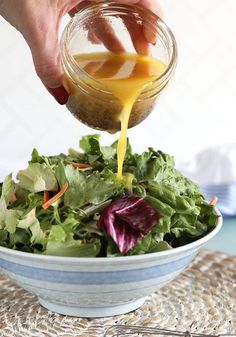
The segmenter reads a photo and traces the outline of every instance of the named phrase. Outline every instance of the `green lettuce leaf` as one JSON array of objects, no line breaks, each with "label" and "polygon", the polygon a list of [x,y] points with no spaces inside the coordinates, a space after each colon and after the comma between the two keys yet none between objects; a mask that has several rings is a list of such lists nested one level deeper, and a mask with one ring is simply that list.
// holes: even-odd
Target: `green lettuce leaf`
[{"label": "green lettuce leaf", "polygon": [[98,254],[100,250],[100,240],[96,240],[93,242],[85,244],[82,243],[81,240],[69,240],[71,241],[62,242],[52,241],[48,241],[46,249],[43,254],[50,255],[59,256],[80,257],[96,257]]},{"label": "green lettuce leaf", "polygon": [[8,232],[12,234],[15,233],[17,225],[18,219],[18,212],[15,210],[6,210],[5,217],[5,221],[4,219],[5,224],[5,228]]},{"label": "green lettuce leaf", "polygon": [[7,230],[3,229],[0,229],[0,246],[7,247],[8,238],[9,234]]},{"label": "green lettuce leaf", "polygon": [[100,154],[100,146],[99,141],[100,135],[98,134],[92,134],[94,135],[90,135],[84,136],[82,137],[79,143],[80,147],[85,153],[90,154]]},{"label": "green lettuce leaf", "polygon": [[67,206],[79,208],[88,204],[93,204],[97,205],[109,199],[111,196],[118,195],[122,189],[122,185],[119,183],[117,183],[115,174],[108,169],[104,169],[104,171],[100,173],[97,170],[89,175],[75,167],[68,165],[64,167],[65,177],[69,184],[69,188],[66,192],[64,196],[64,202],[65,206]]},{"label": "green lettuce leaf", "polygon": [[0,204],[0,210],[3,209],[5,209],[9,204],[11,200],[13,194],[15,190],[15,184],[12,178],[12,174],[9,174],[5,179],[2,185],[1,191]]},{"label": "green lettuce leaf", "polygon": [[14,234],[9,234],[7,237],[8,247],[14,249],[24,251],[33,252],[33,249],[30,249],[29,245],[30,241],[30,233],[20,228],[16,228],[16,230]]},{"label": "green lettuce leaf", "polygon": [[132,249],[128,252],[128,255],[134,255],[143,254],[152,253],[160,251],[167,250],[173,248],[165,241],[156,241],[155,238],[152,237],[152,235],[147,235]]},{"label": "green lettuce leaf", "polygon": [[[118,198],[128,194],[142,198],[161,214],[161,218],[154,224],[152,228],[128,253],[129,255],[150,253],[180,246],[193,241],[205,235],[215,227],[217,216],[213,206],[206,204],[198,186],[176,170],[173,157],[151,148],[140,154],[133,153],[129,140],[124,163],[124,181],[117,181],[116,177],[117,165],[117,140],[109,146],[102,146],[100,142],[100,136],[96,134],[85,136],[80,140],[80,150],[70,149],[68,155],[62,153],[57,155],[47,156],[40,155],[36,149],[33,150],[28,168],[20,171],[17,176],[18,182],[14,182],[10,173],[0,185],[0,245],[6,247],[29,252],[65,256],[121,256],[116,244],[111,237],[98,227],[98,222],[105,209]],[[67,181],[69,186],[62,197],[55,202],[47,209],[42,208],[44,191],[50,191],[50,197],[55,195]],[[71,166],[70,162],[91,164],[91,168],[81,169]],[[16,201],[11,199],[15,193]]]},{"label": "green lettuce leaf", "polygon": [[199,237],[203,235],[207,232],[207,224],[200,222],[196,216],[197,215],[191,214],[193,215],[185,214],[177,214],[177,213],[172,217],[171,222],[171,233],[174,233],[177,238],[178,238],[184,234],[190,236],[195,237]]},{"label": "green lettuce leaf", "polygon": [[18,221],[17,228],[25,229],[28,233],[29,230],[31,234],[30,239],[31,244],[38,244],[43,246],[44,248],[45,242],[45,238],[46,240],[45,234],[41,228],[40,223],[36,216],[36,210],[34,207],[29,213],[25,215],[22,219]]},{"label": "green lettuce leaf", "polygon": [[32,163],[24,170],[19,171],[17,175],[17,179],[19,180],[19,185],[20,187],[32,192],[39,192],[47,190],[48,191],[56,191],[58,188],[57,181],[54,173],[50,167],[48,167],[45,163],[39,164],[41,163]]}]

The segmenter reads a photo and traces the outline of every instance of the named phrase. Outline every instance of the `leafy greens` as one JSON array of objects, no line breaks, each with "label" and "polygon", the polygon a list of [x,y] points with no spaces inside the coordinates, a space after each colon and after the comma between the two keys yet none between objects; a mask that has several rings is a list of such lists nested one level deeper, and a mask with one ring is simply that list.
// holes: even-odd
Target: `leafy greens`
[{"label": "leafy greens", "polygon": [[173,248],[193,241],[207,234],[215,225],[217,217],[213,206],[206,203],[197,185],[176,170],[173,157],[152,148],[141,154],[133,153],[129,142],[127,149],[124,165],[124,177],[122,181],[116,179],[117,162],[116,151],[117,142],[107,146],[102,146],[99,141],[99,135],[89,135],[83,137],[80,142],[81,152],[70,148],[68,155],[62,154],[54,156],[42,156],[34,149],[27,168],[18,172],[17,181],[13,181],[12,174],[8,175],[0,186],[0,246],[32,253],[66,256],[92,257],[130,255],[150,253]]}]

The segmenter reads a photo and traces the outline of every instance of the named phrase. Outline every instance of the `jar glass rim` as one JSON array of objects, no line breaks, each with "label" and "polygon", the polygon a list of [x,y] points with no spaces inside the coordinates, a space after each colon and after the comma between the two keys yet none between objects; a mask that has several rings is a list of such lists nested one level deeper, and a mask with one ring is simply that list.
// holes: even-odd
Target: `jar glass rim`
[{"label": "jar glass rim", "polygon": [[[69,62],[70,75],[75,72],[80,75],[84,79],[89,79],[87,85],[98,91],[100,91],[107,94],[111,94],[111,92],[105,89],[100,89],[105,84],[90,75],[80,67],[73,56],[70,52],[68,46],[69,41],[72,28],[75,22],[79,20],[80,14],[86,11],[101,10],[109,7],[109,10],[114,10],[130,8],[135,8],[144,15],[146,15],[153,19],[156,24],[158,33],[160,31],[168,42],[170,48],[170,54],[169,61],[161,75],[157,78],[152,81],[148,82],[146,86],[147,90],[144,88],[143,92],[145,93],[150,90],[149,87],[157,84],[159,85],[167,81],[171,74],[174,70],[176,66],[177,60],[177,44],[174,36],[171,30],[161,18],[150,10],[144,7],[137,4],[130,4],[118,3],[111,1],[102,1],[104,2],[99,2],[92,5],[91,4],[85,7],[77,13],[74,16],[67,25],[63,31],[60,43],[61,47],[62,55],[62,62],[65,67],[65,61]],[[100,88],[97,88],[91,85],[91,80],[93,83],[97,83]],[[74,81],[76,85],[76,81]]]}]

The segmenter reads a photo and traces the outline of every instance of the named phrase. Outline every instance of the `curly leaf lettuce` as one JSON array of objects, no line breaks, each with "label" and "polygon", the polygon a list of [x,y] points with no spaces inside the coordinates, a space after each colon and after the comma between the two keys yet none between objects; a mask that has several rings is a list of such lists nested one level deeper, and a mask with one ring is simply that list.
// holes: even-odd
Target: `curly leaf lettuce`
[{"label": "curly leaf lettuce", "polygon": [[[80,144],[82,151],[70,149],[68,154],[62,154],[51,156],[42,156],[34,148],[28,167],[18,173],[16,183],[9,174],[0,186],[0,246],[32,253],[66,256],[113,256],[143,254],[155,252],[180,246],[193,241],[205,235],[214,228],[217,218],[213,206],[206,203],[197,185],[176,170],[173,157],[151,148],[141,154],[133,153],[132,148],[128,142],[124,166],[124,178],[119,182],[116,177],[117,164],[116,141],[109,146],[102,146],[99,140],[99,135],[89,135],[82,138]],[[63,186],[68,186],[62,192]],[[47,207],[44,206],[47,199]]]},{"label": "curly leaf lettuce", "polygon": [[48,191],[56,191],[58,187],[56,178],[51,168],[49,167],[44,163],[40,164],[41,163],[30,163],[28,167],[24,170],[19,171],[17,175],[17,179],[19,180],[19,185],[20,187],[35,193],[47,190]]}]

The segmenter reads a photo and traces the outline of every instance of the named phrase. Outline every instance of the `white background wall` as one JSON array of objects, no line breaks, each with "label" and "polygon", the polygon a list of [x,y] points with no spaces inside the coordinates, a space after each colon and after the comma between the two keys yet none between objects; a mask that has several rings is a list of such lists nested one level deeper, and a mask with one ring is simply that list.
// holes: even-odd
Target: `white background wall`
[{"label": "white background wall", "polygon": [[[159,0],[164,10],[166,24],[170,26],[176,37],[179,49],[179,60],[176,74],[172,83],[161,98],[155,110],[149,118],[140,125],[129,131],[129,136],[135,150],[140,151],[152,146],[167,152],[175,156],[178,163],[190,159],[195,153],[208,146],[231,142],[236,142],[235,122],[236,106],[236,0]],[[50,154],[65,151],[72,146],[76,147],[81,136],[95,131],[83,125],[71,116],[65,107],[60,107],[46,91],[35,74],[28,47],[19,33],[0,18],[0,119],[0,173],[14,169],[22,161],[26,161],[29,157],[33,147],[37,147],[41,153]],[[115,137],[103,133],[104,144],[113,141]],[[63,25],[69,20],[65,18]],[[8,161],[14,160],[14,165]]]}]

